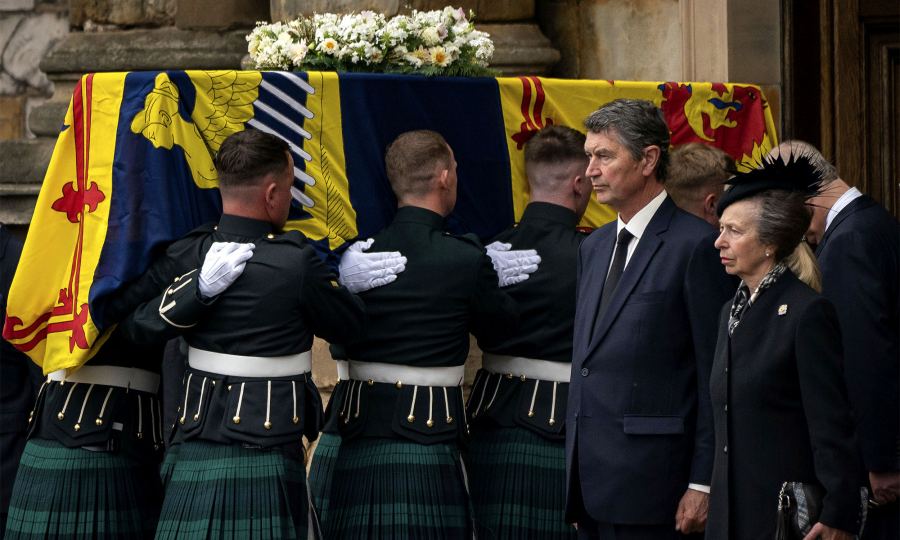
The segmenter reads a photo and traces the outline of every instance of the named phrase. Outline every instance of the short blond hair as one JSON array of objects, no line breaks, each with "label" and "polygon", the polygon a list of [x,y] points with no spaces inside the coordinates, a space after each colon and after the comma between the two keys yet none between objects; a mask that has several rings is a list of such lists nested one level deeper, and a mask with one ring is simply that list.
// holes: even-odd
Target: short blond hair
[{"label": "short blond hair", "polygon": [[720,194],[723,190],[723,182],[735,174],[735,161],[726,153],[719,149],[703,143],[688,143],[675,147],[671,153],[666,190],[676,204],[681,207],[689,206],[691,202],[697,202],[703,200],[708,193]]},{"label": "short blond hair", "polygon": [[416,130],[402,133],[388,146],[385,156],[386,172],[392,188],[398,199],[413,195],[424,195],[431,190],[430,182],[439,170],[450,169],[452,152],[447,142],[439,133],[428,130]]}]

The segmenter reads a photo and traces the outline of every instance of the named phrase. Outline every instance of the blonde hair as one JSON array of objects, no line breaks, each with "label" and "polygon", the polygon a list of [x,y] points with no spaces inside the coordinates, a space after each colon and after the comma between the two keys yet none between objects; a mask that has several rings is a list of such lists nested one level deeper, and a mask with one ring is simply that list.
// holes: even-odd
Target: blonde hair
[{"label": "blonde hair", "polygon": [[784,262],[788,267],[799,279],[817,292],[821,293],[822,289],[822,275],[814,254],[811,248],[805,241],[801,241],[797,246],[792,253],[785,257]]}]

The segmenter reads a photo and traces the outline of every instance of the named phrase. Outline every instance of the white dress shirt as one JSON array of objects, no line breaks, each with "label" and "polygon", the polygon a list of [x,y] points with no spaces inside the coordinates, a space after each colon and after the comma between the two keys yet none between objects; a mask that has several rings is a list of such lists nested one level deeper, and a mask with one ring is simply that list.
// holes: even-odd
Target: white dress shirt
[{"label": "white dress shirt", "polygon": [[838,199],[831,208],[830,208],[826,217],[826,222],[825,229],[826,231],[840,211],[844,209],[850,202],[863,195],[857,188],[852,187],[842,195]]},{"label": "white dress shirt", "polygon": [[[663,189],[659,194],[634,215],[628,223],[623,222],[620,214],[617,220],[617,237],[623,228],[627,229],[633,237],[629,242],[627,251],[625,268],[626,268],[639,242],[652,218],[667,196],[667,192]],[[615,257],[615,249],[614,247],[613,258]],[[610,272],[608,267],[607,274]]]}]

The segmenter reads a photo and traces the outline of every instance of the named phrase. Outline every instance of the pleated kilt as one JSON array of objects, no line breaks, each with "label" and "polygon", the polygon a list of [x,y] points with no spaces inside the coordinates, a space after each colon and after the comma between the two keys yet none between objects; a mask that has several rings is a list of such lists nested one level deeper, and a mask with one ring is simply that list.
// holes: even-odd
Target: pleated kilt
[{"label": "pleated kilt", "polygon": [[308,481],[312,501],[321,522],[327,521],[330,504],[330,494],[332,487],[335,466],[341,445],[341,438],[339,434],[323,432],[318,438],[310,466]]},{"label": "pleated kilt", "polygon": [[228,538],[240,539],[282,539],[307,538],[309,519],[304,465],[302,461],[288,456],[279,448],[263,449],[190,440],[180,444],[167,454],[161,473],[165,481],[165,494],[156,535],[157,539]]},{"label": "pleated kilt", "polygon": [[515,539],[556,540],[576,538],[576,530],[564,520],[566,493],[565,442],[548,440],[524,428],[483,425],[472,429],[472,438],[466,453],[473,509],[480,539]]},{"label": "pleated kilt", "polygon": [[78,448],[68,448],[56,441],[32,438],[25,446],[13,491],[5,539],[67,538],[153,538],[162,497],[157,467],[123,452],[99,452]]},{"label": "pleated kilt", "polygon": [[442,539],[471,538],[471,515],[459,450],[455,444],[438,444],[426,445],[396,439],[361,438],[342,441],[339,454],[335,463],[327,516],[321,523],[325,539]]}]

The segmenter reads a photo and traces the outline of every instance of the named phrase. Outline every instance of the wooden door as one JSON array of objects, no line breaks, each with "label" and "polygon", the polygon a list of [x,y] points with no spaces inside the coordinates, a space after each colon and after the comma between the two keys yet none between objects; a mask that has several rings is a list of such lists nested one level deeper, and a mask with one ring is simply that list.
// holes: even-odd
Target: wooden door
[{"label": "wooden door", "polygon": [[900,4],[895,0],[783,0],[785,109],[784,138],[803,138],[820,147],[824,155],[834,162],[843,178],[880,202],[896,216],[900,217]]}]

